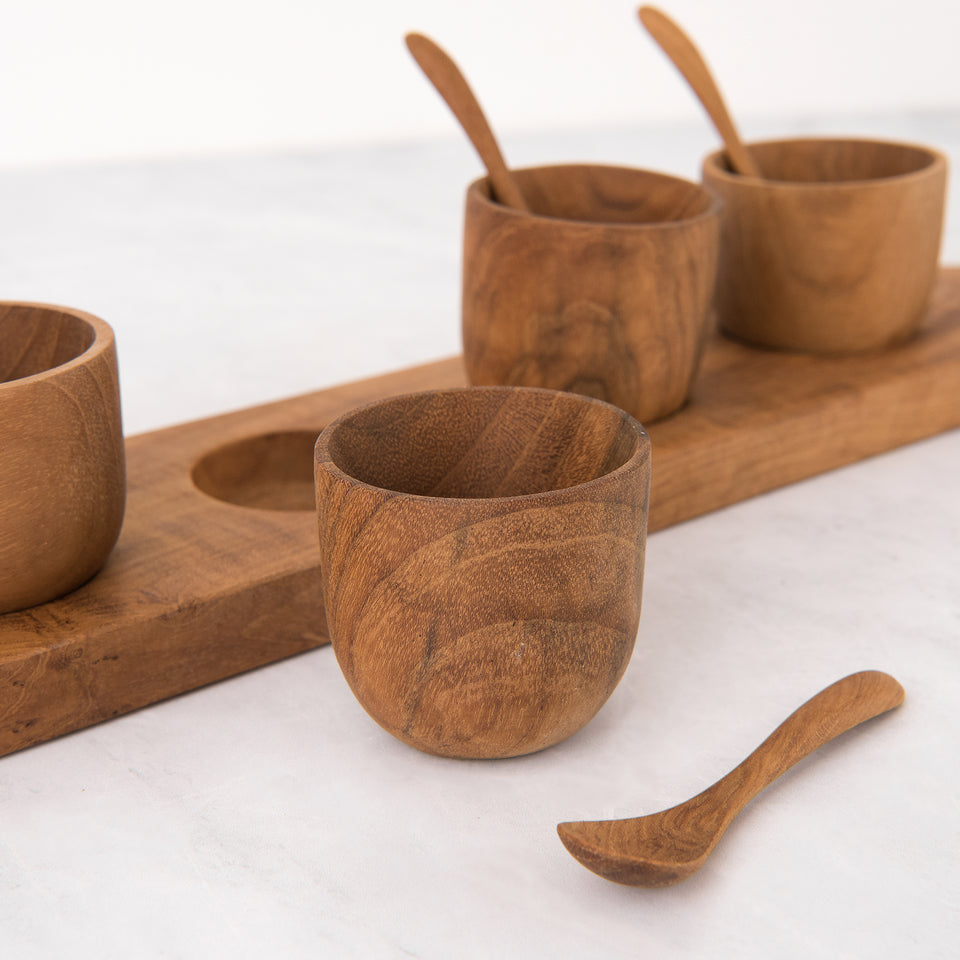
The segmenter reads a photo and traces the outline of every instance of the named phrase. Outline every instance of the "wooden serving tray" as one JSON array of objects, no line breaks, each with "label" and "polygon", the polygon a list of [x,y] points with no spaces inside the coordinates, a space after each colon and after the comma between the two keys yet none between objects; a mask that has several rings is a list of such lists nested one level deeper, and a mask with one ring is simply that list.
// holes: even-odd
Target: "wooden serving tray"
[{"label": "wooden serving tray", "polygon": [[[85,586],[54,602],[0,617],[0,755],[328,642],[320,592],[312,498],[312,443],[318,431],[333,417],[368,400],[403,392],[464,384],[461,359],[453,358],[360,382],[127,439],[128,503],[122,534],[104,570]],[[960,268],[944,270],[922,335],[903,348],[858,358],[828,359],[756,350],[717,336],[708,347],[693,398],[685,410],[649,427],[654,453],[650,530],[657,530],[775,488],[960,425]]]}]

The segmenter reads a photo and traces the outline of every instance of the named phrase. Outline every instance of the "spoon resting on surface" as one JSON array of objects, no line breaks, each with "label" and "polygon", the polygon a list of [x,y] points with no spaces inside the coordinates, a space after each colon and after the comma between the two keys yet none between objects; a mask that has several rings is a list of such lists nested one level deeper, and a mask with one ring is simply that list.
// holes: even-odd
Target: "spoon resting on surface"
[{"label": "spoon resting on surface", "polygon": [[449,55],[433,41],[422,34],[408,33],[405,38],[408,49],[422,70],[448,105],[475,148],[487,170],[496,199],[504,205],[524,211],[530,209],[506,164],[496,139],[479,103],[463,74]]},{"label": "spoon resting on surface", "polygon": [[557,828],[561,841],[574,858],[599,876],[626,885],[646,887],[669,886],[688,877],[702,866],[733,819],[752,798],[802,758],[849,729],[902,704],[905,691],[893,677],[879,671],[864,671],[839,680],[812,698],[785,720],[750,756],[717,783],[686,802],[662,812],[630,819],[560,823]]},{"label": "spoon resting on surface", "polygon": [[659,9],[651,6],[641,6],[637,13],[643,25],[685,78],[704,107],[724,142],[727,155],[735,172],[746,176],[761,177],[761,172],[755,160],[741,139],[716,82],[699,50],[681,27]]}]

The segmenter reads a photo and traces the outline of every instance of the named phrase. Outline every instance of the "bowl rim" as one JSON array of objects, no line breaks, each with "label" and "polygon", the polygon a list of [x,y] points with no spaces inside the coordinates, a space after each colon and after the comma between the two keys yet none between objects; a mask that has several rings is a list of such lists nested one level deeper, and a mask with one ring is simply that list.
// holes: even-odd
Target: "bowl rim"
[{"label": "bowl rim", "polygon": [[927,162],[918,169],[904,173],[881,177],[831,181],[806,181],[782,180],[748,176],[727,170],[718,161],[726,155],[726,150],[722,148],[705,155],[700,169],[705,180],[708,174],[713,179],[747,189],[760,190],[834,190],[874,188],[900,184],[912,180],[932,177],[946,171],[948,164],[946,155],[939,150],[927,145],[904,141],[852,136],[799,136],[749,141],[744,145],[748,148],[755,146],[820,143],[841,144],[887,148],[908,149],[926,156]]},{"label": "bowl rim", "polygon": [[[650,459],[651,449],[650,437],[643,425],[628,413],[611,403],[584,395],[540,387],[501,385],[470,385],[409,392],[381,398],[361,405],[343,413],[324,427],[317,439],[314,449],[315,486],[320,469],[350,485],[385,494],[389,497],[451,505],[505,504],[550,499],[585,490],[637,468],[643,458]],[[586,404],[599,406],[617,414],[622,425],[631,429],[636,437],[636,448],[622,464],[609,472],[578,484],[525,494],[496,497],[449,497],[415,493],[371,484],[345,472],[330,456],[329,443],[333,434],[349,420],[372,408],[399,401],[424,398],[436,395],[487,392],[559,395]],[[320,509],[320,499],[317,495],[317,508]]]},{"label": "bowl rim", "polygon": [[678,183],[693,187],[710,201],[707,209],[695,215],[676,220],[634,222],[574,219],[518,210],[493,200],[482,188],[491,184],[487,174],[468,183],[466,194],[468,202],[473,200],[501,215],[546,224],[563,224],[569,229],[577,228],[588,229],[600,228],[628,232],[647,232],[684,229],[701,221],[719,218],[724,201],[704,184],[676,175],[646,168],[600,163],[557,163],[511,168],[511,172],[520,174],[545,170],[614,170],[626,173],[643,174],[662,180]]},{"label": "bowl rim", "polygon": [[113,330],[107,322],[92,314],[74,308],[44,303],[25,301],[12,301],[2,300],[0,304],[0,312],[10,308],[20,308],[64,315],[80,321],[93,329],[94,337],[88,347],[76,356],[67,361],[25,377],[0,382],[0,393],[27,387],[38,382],[62,375],[77,367],[85,366],[112,348],[115,341]]}]

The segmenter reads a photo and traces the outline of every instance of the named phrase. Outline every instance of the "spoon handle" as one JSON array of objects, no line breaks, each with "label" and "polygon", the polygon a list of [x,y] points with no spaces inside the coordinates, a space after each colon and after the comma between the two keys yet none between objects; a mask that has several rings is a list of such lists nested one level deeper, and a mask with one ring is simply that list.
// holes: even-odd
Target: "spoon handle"
[{"label": "spoon handle", "polygon": [[462,73],[449,55],[431,39],[419,33],[408,33],[405,38],[407,46],[415,60],[450,108],[473,144],[486,168],[497,199],[506,206],[525,211],[529,208],[507,167],[499,146],[480,105]]},{"label": "spoon handle", "polygon": [[904,698],[903,687],[892,677],[880,671],[864,671],[851,675],[832,684],[806,702],[785,720],[760,746],[737,767],[701,795],[704,800],[723,808],[723,821],[727,825],[753,797],[800,760],[831,740],[855,726],[900,705]]},{"label": "spoon handle", "polygon": [[657,8],[643,5],[638,12],[642,24],[671,60],[687,81],[705,108],[723,140],[732,166],[739,174],[760,177],[761,173],[754,159],[741,140],[718,87],[703,57],[693,42],[678,24]]}]

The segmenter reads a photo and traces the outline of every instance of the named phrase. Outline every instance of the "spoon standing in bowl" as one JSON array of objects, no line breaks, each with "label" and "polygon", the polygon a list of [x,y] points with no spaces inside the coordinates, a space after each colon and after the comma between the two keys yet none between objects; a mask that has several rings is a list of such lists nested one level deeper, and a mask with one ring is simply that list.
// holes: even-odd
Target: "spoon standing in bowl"
[{"label": "spoon standing in bowl", "polygon": [[682,28],[659,9],[649,6],[641,6],[637,12],[643,25],[685,78],[706,110],[722,139],[731,165],[737,174],[761,178],[761,170],[740,137],[717,84],[700,52]]},{"label": "spoon standing in bowl", "polygon": [[479,103],[463,74],[449,55],[428,37],[417,33],[408,33],[405,38],[407,46],[417,63],[448,105],[473,144],[487,170],[496,199],[506,206],[525,211],[529,209],[521,191],[506,164],[496,139]]},{"label": "spoon standing in bowl", "polygon": [[893,677],[879,671],[864,671],[835,682],[801,706],[737,767],[711,787],[686,802],[662,812],[630,819],[560,823],[557,828],[561,841],[574,858],[599,876],[626,885],[646,887],[669,886],[688,877],[702,866],[733,819],[753,797],[801,759],[850,728],[902,704],[905,695],[901,686]]}]

